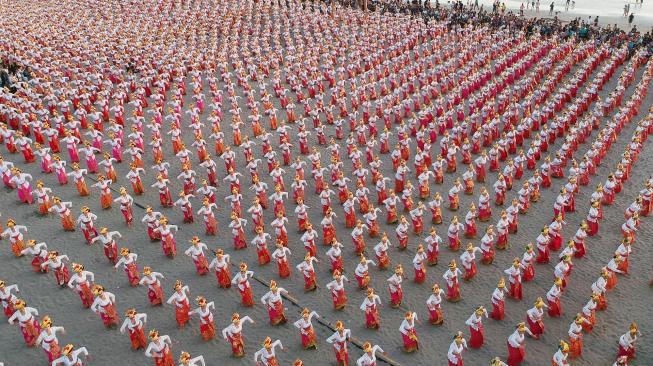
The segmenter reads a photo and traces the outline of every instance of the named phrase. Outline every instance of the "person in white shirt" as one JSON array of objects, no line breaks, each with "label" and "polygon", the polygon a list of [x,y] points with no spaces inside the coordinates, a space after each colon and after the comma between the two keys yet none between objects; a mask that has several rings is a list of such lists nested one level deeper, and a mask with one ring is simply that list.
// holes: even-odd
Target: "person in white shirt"
[{"label": "person in white shirt", "polygon": [[503,362],[499,357],[494,357],[490,362],[490,366],[509,366],[509,365]]},{"label": "person in white shirt", "polygon": [[348,342],[351,336],[351,329],[345,329],[343,324],[341,321],[337,321],[335,325],[335,331],[326,341],[331,344],[333,344],[334,351],[336,356],[336,359],[339,365],[349,365],[349,359],[347,342]]},{"label": "person in white shirt", "polygon": [[242,262],[239,267],[239,271],[234,277],[231,281],[231,284],[236,286],[241,296],[241,301],[242,305],[247,307],[254,306],[253,297],[250,283],[248,279],[254,276],[254,271],[248,271],[248,267],[246,263]]},{"label": "person in white shirt", "polygon": [[6,285],[6,282],[4,280],[0,280],[0,305],[2,305],[3,311],[7,317],[11,317],[15,312],[15,305],[18,299],[11,291],[15,291],[16,293],[21,292],[16,284]]},{"label": "person in white shirt", "polygon": [[122,238],[122,235],[117,231],[109,231],[107,227],[100,228],[100,234],[92,239],[91,243],[99,242],[103,245],[105,256],[115,266],[118,260],[118,251],[116,242],[115,237]]},{"label": "person in white shirt", "polygon": [[426,271],[427,255],[422,244],[419,244],[415,255],[413,259],[414,277],[414,282],[418,284],[423,283],[426,279]]},{"label": "person in white shirt", "polygon": [[466,320],[466,325],[468,325],[470,329],[470,337],[469,346],[473,348],[481,348],[484,342],[484,337],[483,316],[488,317],[487,310],[483,306],[479,306],[470,317]]},{"label": "person in white shirt", "polygon": [[567,359],[570,355],[570,345],[563,341],[560,341],[558,349],[552,358],[552,366],[569,366]]},{"label": "person in white shirt", "polygon": [[525,349],[524,345],[525,335],[526,334],[533,336],[530,330],[527,328],[525,323],[519,323],[516,330],[509,336],[507,341],[508,347],[508,365],[519,365],[524,360],[525,356]]},{"label": "person in white shirt", "polygon": [[460,259],[464,272],[463,279],[467,281],[471,280],[476,275],[477,271],[476,258],[476,254],[483,251],[478,247],[474,247],[472,243],[468,243],[465,251],[461,254]]},{"label": "person in white shirt", "polygon": [[347,301],[347,297],[345,292],[344,283],[350,281],[347,277],[341,274],[340,270],[335,270],[333,273],[333,279],[331,282],[327,283],[326,287],[331,293],[332,298],[333,302],[333,306],[335,310],[339,310],[343,309],[346,305]]},{"label": "person in white shirt", "polygon": [[193,260],[197,274],[201,276],[209,272],[209,268],[208,263],[204,254],[204,251],[208,249],[207,245],[200,241],[199,236],[193,236],[190,241],[192,245],[187,249],[185,250],[184,254],[188,256]]},{"label": "person in white shirt", "polygon": [[635,358],[635,350],[636,352],[635,343],[641,334],[636,323],[632,322],[629,328],[629,331],[620,336],[618,343],[619,343],[619,349],[617,354],[617,358],[626,357],[628,361]]},{"label": "person in white shirt", "polygon": [[448,270],[444,273],[443,277],[447,284],[447,288],[446,297],[448,301],[453,302],[458,302],[461,298],[460,293],[460,289],[458,281],[458,275],[463,274],[457,267],[455,260],[451,260]]},{"label": "person in white shirt", "polygon": [[527,323],[532,336],[534,339],[538,339],[544,332],[544,325],[543,320],[544,310],[547,306],[541,297],[538,297],[535,302],[533,307],[527,310],[526,317]]},{"label": "person in white shirt", "polygon": [[400,306],[403,299],[403,292],[402,288],[403,276],[403,267],[399,264],[395,266],[394,273],[391,277],[387,279],[390,295],[390,303],[391,307],[396,308]]},{"label": "person in white shirt", "polygon": [[450,345],[447,355],[447,358],[449,366],[463,366],[462,352],[467,348],[467,343],[463,336],[463,333],[459,331],[454,337],[453,341]]},{"label": "person in white shirt", "polygon": [[62,365],[65,366],[83,366],[81,355],[85,357],[89,356],[88,350],[84,347],[76,348],[75,350],[73,344],[69,344],[62,348],[61,352],[62,356],[54,360],[51,365],[54,366]]},{"label": "person in white shirt", "polygon": [[270,337],[266,337],[263,343],[263,348],[262,348],[254,354],[254,360],[258,365],[265,366],[274,366],[278,365],[276,357],[275,348],[278,347],[281,349],[284,349],[280,340],[276,340],[273,342]]},{"label": "person in white shirt", "polygon": [[39,326],[36,316],[38,316],[38,310],[34,308],[26,306],[25,300],[17,299],[14,303],[13,307],[15,311],[8,319],[8,323],[11,324],[18,322],[25,342],[27,346],[32,346],[35,344],[39,334],[38,330]]},{"label": "person in white shirt", "polygon": [[209,270],[213,269],[214,270],[218,285],[218,287],[223,288],[229,288],[231,285],[230,262],[230,258],[229,254],[224,254],[223,249],[219,248],[215,251],[215,257],[208,266]]},{"label": "person in white shirt", "polygon": [[128,331],[131,343],[132,350],[145,349],[147,345],[146,339],[144,331],[144,327],[147,321],[147,314],[143,313],[137,313],[135,309],[127,310],[125,319],[122,324],[120,328],[120,332],[124,334],[126,330]]},{"label": "person in white shirt", "polygon": [[522,275],[523,267],[519,258],[514,258],[513,263],[508,269],[504,270],[504,273],[508,275],[508,278],[510,285],[509,295],[513,298],[517,300],[521,300],[523,296],[522,285]]},{"label": "person in white shirt", "polygon": [[42,319],[40,324],[41,326],[41,331],[35,343],[42,348],[46,354],[50,363],[54,361],[54,359],[60,356],[59,347],[59,343],[57,335],[58,332],[64,334],[66,330],[62,327],[56,326],[52,326],[52,322],[51,318],[46,314]]},{"label": "person in white shirt", "polygon": [[316,289],[317,287],[315,271],[313,262],[319,263],[319,260],[311,255],[310,252],[307,252],[303,261],[295,267],[303,274],[304,280],[304,288],[306,292],[312,291]]},{"label": "person in white shirt", "polygon": [[189,287],[183,284],[180,280],[176,280],[174,286],[174,293],[170,296],[166,302],[167,304],[174,305],[175,309],[175,317],[179,328],[183,328],[189,320],[190,301],[189,297],[190,293]]},{"label": "person in white shirt", "polygon": [[248,322],[254,324],[254,321],[248,316],[241,318],[237,312],[232,315],[232,324],[231,324],[222,330],[222,334],[223,338],[227,340],[231,345],[232,349],[232,353],[234,357],[242,357],[244,354],[244,345],[242,335],[242,326],[243,322]]},{"label": "person in white shirt", "polygon": [[415,327],[415,323],[417,320],[417,313],[409,311],[405,313],[404,319],[400,325],[399,330],[402,336],[403,342],[403,348],[405,352],[410,353],[418,350],[419,346],[419,342]]},{"label": "person in white shirt", "polygon": [[92,290],[95,277],[93,272],[86,271],[83,264],[73,263],[72,266],[73,270],[73,274],[67,282],[67,286],[77,292],[82,302],[83,307],[88,308],[91,306],[94,300]]},{"label": "person in white shirt", "polygon": [[288,291],[283,288],[277,286],[276,281],[272,280],[270,283],[269,290],[261,299],[262,304],[265,305],[268,311],[269,319],[271,325],[275,325],[284,324],[286,321],[283,304],[283,295],[287,295]]},{"label": "person in white shirt", "polygon": [[21,254],[21,251],[25,248],[24,241],[24,236],[22,232],[27,233],[27,227],[23,225],[16,225],[15,219],[9,219],[7,222],[7,227],[0,235],[0,237],[5,238],[9,238],[11,245],[11,249],[14,255],[18,258]]},{"label": "person in white shirt", "polygon": [[379,296],[375,294],[374,290],[371,288],[367,288],[367,295],[360,306],[360,310],[363,310],[365,313],[365,322],[366,328],[371,329],[378,329],[380,325],[380,320],[378,311],[378,307],[382,304]]},{"label": "person in white shirt", "polygon": [[115,296],[112,292],[105,291],[104,287],[96,284],[93,288],[93,293],[95,297],[90,309],[101,317],[104,325],[108,328],[113,328],[117,326],[118,322],[118,316],[115,309]]},{"label": "person in white shirt", "polygon": [[553,285],[547,293],[546,295],[548,307],[548,315],[551,317],[560,317],[562,314],[562,310],[560,300],[562,294],[563,288],[562,290],[563,283],[560,278],[556,278]]},{"label": "person in white shirt", "polygon": [[144,353],[146,357],[153,358],[156,365],[173,365],[174,363],[172,356],[171,345],[171,340],[168,335],[164,335],[160,336],[158,330],[151,330],[149,333],[150,342]]},{"label": "person in white shirt", "polygon": [[317,342],[314,329],[311,321],[314,316],[321,317],[314,311],[309,311],[306,307],[302,312],[301,318],[293,323],[294,326],[300,330],[301,342],[303,349],[317,349]]},{"label": "person in white shirt", "polygon": [[380,346],[376,345],[372,346],[368,341],[363,344],[363,349],[364,353],[356,362],[357,366],[377,366],[376,357],[377,352],[385,354],[385,352]]},{"label": "person in white shirt", "polygon": [[128,248],[122,247],[120,253],[121,257],[115,265],[114,268],[116,269],[122,265],[124,270],[127,275],[129,283],[133,287],[139,286],[140,277],[138,268],[136,263],[138,256],[136,253],[132,253]]},{"label": "person in white shirt", "polygon": [[141,285],[147,285],[148,289],[147,292],[148,300],[152,306],[161,305],[163,301],[163,293],[159,279],[163,279],[164,277],[161,273],[152,271],[151,267],[145,266],[143,269],[143,276],[138,283]]},{"label": "person in white shirt", "polygon": [[188,352],[182,351],[180,355],[179,362],[179,366],[206,366],[205,360],[204,359],[202,355],[194,357],[191,357],[191,356]]},{"label": "person in white shirt", "polygon": [[426,302],[427,309],[429,312],[429,320],[430,324],[435,325],[441,325],[444,320],[441,307],[442,299],[442,295],[446,293],[441,289],[437,283],[432,286],[432,293],[429,297]]},{"label": "person in white shirt", "polygon": [[198,307],[188,312],[188,316],[191,316],[195,314],[199,316],[200,320],[200,333],[204,341],[209,341],[214,338],[215,334],[215,329],[213,312],[211,310],[215,310],[215,304],[213,301],[209,302],[202,296],[197,296],[196,301]]},{"label": "person in white shirt", "polygon": [[575,317],[573,322],[570,325],[568,332],[569,337],[568,354],[567,356],[572,359],[582,356],[583,340],[583,325],[590,322],[583,317],[581,313],[578,313]]}]

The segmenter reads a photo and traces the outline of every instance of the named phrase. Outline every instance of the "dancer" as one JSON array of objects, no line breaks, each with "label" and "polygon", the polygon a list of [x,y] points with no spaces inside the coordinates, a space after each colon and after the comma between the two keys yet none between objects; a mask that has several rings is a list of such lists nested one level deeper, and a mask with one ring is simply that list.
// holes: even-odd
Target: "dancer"
[{"label": "dancer", "polygon": [[145,350],[147,346],[147,340],[144,331],[144,327],[147,322],[147,314],[143,313],[139,313],[134,309],[128,309],[125,314],[125,319],[120,328],[120,332],[124,334],[127,331],[130,337],[131,347],[134,351],[141,349]]},{"label": "dancer", "polygon": [[245,352],[243,339],[242,334],[242,326],[244,322],[248,322],[254,324],[254,322],[249,316],[245,316],[241,318],[238,313],[234,313],[231,319],[232,323],[227,327],[222,330],[222,335],[224,339],[228,341],[231,345],[232,351],[232,355],[235,357],[240,357],[244,356]]}]

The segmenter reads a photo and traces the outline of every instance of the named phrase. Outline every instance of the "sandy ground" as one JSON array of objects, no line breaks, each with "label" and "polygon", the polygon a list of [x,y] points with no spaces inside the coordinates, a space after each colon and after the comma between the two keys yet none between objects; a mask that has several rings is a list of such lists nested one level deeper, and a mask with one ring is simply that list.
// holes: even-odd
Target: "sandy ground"
[{"label": "sandy ground", "polygon": [[[148,315],[147,329],[155,328],[172,338],[175,359],[181,350],[204,355],[208,365],[252,365],[254,353],[265,336],[281,339],[286,349],[279,354],[280,365],[290,365],[295,358],[303,359],[306,365],[329,365],[334,363],[333,351],[324,340],[333,332],[314,321],[319,343],[318,351],[301,351],[298,331],[290,324],[277,327],[268,326],[266,309],[259,304],[249,309],[241,308],[236,290],[217,290],[214,276],[197,277],[191,260],[180,254],[174,261],[163,257],[159,244],[149,242],[140,220],[145,211],[134,206],[135,226],[127,229],[118,209],[100,210],[97,190],[90,197],[79,198],[73,185],[59,187],[55,176],[38,174],[36,164],[19,166],[41,179],[66,201],[73,201],[75,217],[82,205],[88,205],[99,217],[97,225],[120,231],[123,236],[118,246],[128,246],[139,255],[138,266],[149,265],[165,275],[164,293],[170,295],[175,280],[180,279],[190,286],[191,296],[203,295],[216,303],[215,321],[218,332],[227,325],[233,312],[251,316],[257,323],[245,326],[246,358],[232,359],[229,345],[221,339],[205,343],[200,339],[197,319],[184,329],[177,329],[172,306],[150,308],[144,288],[130,288],[122,269],[116,272],[104,257],[99,246],[86,246],[81,232],[64,233],[56,217],[38,217],[35,206],[19,205],[14,192],[7,191],[0,197],[3,219],[12,217],[29,228],[28,237],[47,242],[50,248],[58,250],[95,273],[97,282],[116,295],[119,315],[132,306]],[[404,285],[405,300],[401,310],[389,309],[386,279],[392,273],[371,268],[372,286],[377,289],[384,303],[381,309],[382,325],[379,331],[365,330],[363,313],[358,308],[365,294],[352,283],[347,286],[348,306],[338,313],[333,310],[330,296],[324,285],[331,279],[324,247],[319,247],[321,263],[318,267],[319,291],[304,294],[302,279],[294,269],[292,278],[277,281],[305,306],[317,311],[328,323],[342,319],[355,337],[378,344],[401,365],[446,365],[446,353],[453,334],[459,330],[468,333],[464,322],[478,305],[490,306],[490,297],[498,279],[516,256],[521,256],[525,244],[534,240],[542,226],[550,220],[553,201],[562,181],[555,179],[553,189],[542,190],[542,198],[520,222],[519,233],[511,236],[509,249],[498,252],[494,265],[479,265],[479,275],[470,282],[462,284],[462,301],[456,304],[444,303],[445,324],[440,327],[428,326],[425,303],[434,282],[444,285],[442,276],[450,259],[461,255],[441,248],[440,265],[429,267],[426,284],[417,285],[408,280]],[[81,307],[79,299],[71,290],[59,290],[50,276],[32,273],[28,258],[14,259],[5,240],[0,255],[0,278],[20,286],[21,296],[42,315],[51,314],[55,324],[64,326],[67,331],[60,342],[86,346],[91,354],[90,365],[149,365],[153,363],[141,353],[130,351],[128,337],[115,330],[105,330],[98,316]],[[585,337],[585,354],[574,365],[611,365],[617,350],[617,338],[636,320],[645,335],[638,344],[638,359],[633,365],[650,365],[653,361],[653,344],[649,332],[653,325],[650,307],[653,299],[649,283],[653,254],[644,248],[653,238],[651,219],[646,217],[641,226],[631,263],[632,275],[620,278],[618,287],[608,294],[609,309],[597,315],[597,328]],[[653,170],[653,146],[649,143],[641,155],[631,178],[613,206],[606,208],[600,235],[588,240],[588,255],[576,261],[569,288],[561,299],[565,314],[559,319],[545,318],[546,334],[538,341],[526,340],[527,359],[524,365],[548,365],[560,339],[566,339],[568,326],[589,297],[589,287],[618,244],[623,213]],[[494,356],[506,357],[505,341],[516,323],[524,321],[526,311],[538,296],[544,296],[552,282],[553,264],[536,266],[536,279],[524,286],[524,301],[507,300],[505,321],[486,320],[486,345],[480,349],[464,353],[465,364],[484,365]],[[222,247],[231,254],[233,264],[246,260],[258,278],[265,283],[278,277],[275,265],[257,267],[254,247],[239,251],[232,250],[230,232],[226,229],[228,209],[221,203],[218,220],[221,226],[218,237],[205,237],[203,223],[182,224],[180,211],[162,210],[181,229],[176,236],[179,251],[183,252],[192,236],[199,235],[210,248]],[[605,180],[632,135],[635,126],[632,122],[625,129],[589,184],[577,198],[578,212],[568,215],[564,238],[570,238],[587,212],[592,187]],[[7,365],[46,365],[46,359],[41,350],[26,348],[17,328],[2,322],[0,326],[0,360]],[[405,308],[417,311],[424,323],[418,327],[421,343],[419,352],[408,355],[401,351],[401,339],[398,329]],[[345,244],[344,255],[347,274],[352,281],[356,258],[351,250],[349,235],[341,214],[337,225],[340,240]],[[293,206],[288,203],[290,248],[293,252],[292,264],[299,263],[304,252],[296,230]],[[409,251],[391,250],[392,261],[410,269],[415,246],[421,239],[411,234]],[[309,181],[307,198],[312,223],[320,223],[319,202]],[[155,189],[146,188],[146,194],[135,198],[137,204],[159,206]],[[455,176],[447,174],[443,185],[432,186],[432,192],[440,191],[444,197]],[[286,302],[288,319],[292,321],[298,318],[300,308]],[[268,290],[263,284],[252,281],[256,301]],[[602,92],[603,97],[615,86],[621,67]],[[461,195],[461,207],[466,208],[478,197]],[[653,103],[653,94],[649,94],[641,110],[646,111]],[[362,352],[353,346],[350,357],[354,362]],[[243,202],[246,207],[253,194],[245,189]],[[155,177],[149,170],[145,180],[147,188]],[[394,238],[394,228],[383,224],[382,228]],[[452,213],[443,208],[444,222],[448,223]],[[220,184],[219,197],[225,197],[227,185]],[[120,178],[126,173],[126,163],[118,166]],[[589,148],[585,143],[574,156],[580,156]],[[390,177],[391,165],[388,161],[383,174]],[[165,155],[173,165],[177,162],[168,150]],[[445,241],[446,223],[438,228]],[[242,171],[245,165],[239,152],[238,165]],[[14,155],[7,159],[19,162],[22,157]],[[173,195],[181,186],[173,182]],[[230,128],[222,128],[230,140]],[[266,212],[266,222],[271,222],[270,212]],[[190,133],[185,139],[189,146],[192,137]],[[369,249],[376,240],[367,239]],[[253,236],[248,226],[248,241]],[[245,188],[249,179],[241,179]],[[514,189],[507,197],[516,197]],[[466,211],[462,209],[457,214],[462,217]],[[479,224],[479,233],[487,225]],[[179,170],[173,166],[171,174]],[[493,177],[486,185],[491,187]]]}]

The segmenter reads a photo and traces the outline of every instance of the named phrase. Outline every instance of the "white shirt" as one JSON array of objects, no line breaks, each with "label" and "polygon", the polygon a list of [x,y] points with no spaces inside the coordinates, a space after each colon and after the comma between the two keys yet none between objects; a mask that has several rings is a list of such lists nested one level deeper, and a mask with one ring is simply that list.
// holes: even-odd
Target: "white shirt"
[{"label": "white shirt", "polygon": [[488,314],[486,310],[484,310],[484,314],[483,314],[479,316],[475,312],[467,319],[466,324],[475,330],[480,330],[478,329],[482,327],[482,319],[483,315],[487,318]]},{"label": "white shirt", "polygon": [[148,285],[148,289],[152,289],[154,285],[160,285],[160,282],[157,277],[162,278],[163,280],[164,276],[161,273],[157,272],[152,272],[147,276],[143,276],[139,282],[139,284],[143,285],[144,284]]},{"label": "white shirt", "polygon": [[410,321],[406,319],[403,320],[399,328],[399,330],[402,334],[406,335],[415,328],[415,322],[417,319],[417,314],[413,312],[413,317]]},{"label": "white shirt", "polygon": [[174,304],[176,307],[181,308],[188,304],[188,298],[187,293],[189,293],[189,289],[188,286],[182,286],[181,290],[173,292],[173,293],[169,298],[167,301],[168,304]]},{"label": "white shirt", "polygon": [[245,273],[241,272],[236,273],[234,277],[231,282],[233,285],[237,285],[240,291],[244,291],[246,289],[245,288],[249,287],[249,283],[248,279],[252,277],[255,273],[252,271],[246,271]]},{"label": "white shirt", "polygon": [[23,312],[16,310],[12,316],[8,320],[9,324],[13,324],[16,320],[22,325],[33,320],[35,316],[38,316],[38,312],[37,309],[30,307],[25,307]]},{"label": "white shirt", "polygon": [[492,299],[491,300],[493,304],[497,304],[505,299],[505,291],[501,289],[497,288],[496,287],[492,295]]},{"label": "white shirt", "polygon": [[211,310],[211,309],[215,310],[215,305],[213,301],[209,302],[208,302],[204,308],[200,307],[198,307],[187,314],[190,316],[196,313],[200,318],[201,325],[202,324],[211,324],[213,321],[213,314]]},{"label": "white shirt", "polygon": [[619,338],[619,345],[626,349],[633,347],[634,342],[638,339],[637,334],[633,337],[630,332],[628,332],[624,334]]},{"label": "white shirt", "polygon": [[67,356],[62,356],[52,361],[52,366],[62,365],[67,366],[76,366],[81,365],[80,353],[84,355],[84,356],[88,356],[88,352],[85,347],[81,347],[75,350],[74,350]]},{"label": "white shirt", "polygon": [[401,289],[401,285],[403,280],[403,278],[395,273],[389,278],[387,280],[390,291],[394,293]]},{"label": "white shirt", "polygon": [[463,273],[457,267],[453,272],[450,268],[444,273],[443,277],[446,281],[449,286],[453,286],[454,282],[454,279],[456,279],[458,275]]},{"label": "white shirt", "polygon": [[569,364],[567,361],[568,354],[564,353],[560,350],[558,350],[554,355],[552,359],[552,360],[556,366],[568,366]]},{"label": "white shirt", "polygon": [[338,331],[334,332],[328,339],[327,337],[327,342],[333,344],[334,348],[339,351],[344,349],[346,352],[347,346],[347,340],[351,337],[351,333],[350,329],[343,329],[342,334]]},{"label": "white shirt", "polygon": [[118,261],[114,267],[117,268],[122,264],[124,266],[125,270],[129,264],[135,263],[138,257],[139,256],[135,253],[130,253],[126,256],[122,256]]},{"label": "white shirt", "polygon": [[143,313],[138,313],[132,318],[127,317],[124,321],[120,328],[120,332],[123,333],[127,330],[131,333],[135,331],[140,328],[142,328],[147,321],[147,314]]},{"label": "white shirt", "polygon": [[53,326],[49,328],[50,332],[47,332],[45,329],[41,331],[35,343],[39,345],[46,351],[50,351],[51,343],[56,341],[58,344],[58,339],[56,335],[57,332],[64,332],[64,328],[57,326]]},{"label": "white shirt", "polygon": [[156,357],[160,357],[169,350],[169,346],[171,343],[170,337],[167,335],[163,335],[158,338],[156,342],[150,342],[144,354],[148,357],[152,358]]},{"label": "white shirt", "polygon": [[73,288],[78,291],[81,291],[81,285],[85,284],[90,287],[90,285],[94,280],[94,273],[87,271],[82,271],[74,273],[73,274],[67,284],[69,288]]},{"label": "white shirt", "polygon": [[528,310],[527,311],[527,315],[530,320],[534,322],[537,322],[542,320],[543,318],[544,310],[536,307],[533,307]]},{"label": "white shirt", "polygon": [[375,366],[376,364],[376,352],[384,352],[380,346],[376,345],[374,345],[369,353],[364,353],[357,361],[357,366]]},{"label": "white shirt", "polygon": [[233,335],[237,335],[241,333],[242,329],[242,326],[245,321],[247,321],[251,323],[255,323],[254,322],[249,316],[244,316],[246,317],[241,318],[239,323],[238,324],[234,324],[233,322],[227,327],[222,330],[222,334],[224,339],[233,338]]},{"label": "white shirt", "polygon": [[314,269],[313,262],[316,259],[312,256],[309,261],[310,262],[303,261],[295,267],[300,271],[301,271],[304,276],[307,277],[314,273]]},{"label": "white shirt", "polygon": [[179,364],[179,366],[206,366],[203,356],[200,355],[191,359],[185,363]]},{"label": "white shirt", "polygon": [[434,310],[439,307],[442,301],[442,295],[444,294],[444,290],[440,289],[438,293],[437,294],[435,293],[431,294],[426,303],[429,310]]},{"label": "white shirt", "polygon": [[377,303],[379,306],[381,303],[380,297],[378,295],[374,294],[370,300],[370,296],[366,296],[360,306],[360,309],[367,312],[372,310],[376,307]]},{"label": "white shirt", "polygon": [[319,316],[315,311],[311,311],[309,314],[307,319],[303,317],[293,323],[296,328],[300,329],[300,331],[303,335],[307,335],[312,328],[312,323],[311,321],[313,316]]},{"label": "white shirt", "polygon": [[284,294],[288,294],[288,292],[283,288],[277,288],[277,292],[270,291],[265,294],[261,299],[262,304],[266,305],[269,307],[274,307],[276,303],[282,303],[282,295]]},{"label": "white shirt", "polygon": [[554,284],[551,288],[547,293],[546,296],[547,300],[551,301],[555,301],[557,299],[561,296],[561,289],[559,288]]},{"label": "white shirt", "polygon": [[192,245],[183,253],[189,256],[195,261],[197,261],[200,257],[204,255],[204,250],[208,250],[208,248],[205,244],[200,242],[196,245]]},{"label": "white shirt", "polygon": [[460,345],[455,342],[457,341],[453,341],[450,346],[447,355],[448,360],[452,363],[454,364],[458,364],[458,360],[457,356],[461,356],[464,349],[467,348],[466,340],[463,338],[461,343]]},{"label": "white shirt", "polygon": [[344,281],[348,281],[348,280],[345,276],[341,276],[340,280],[335,279],[328,283],[326,286],[331,292],[331,293],[335,295],[340,291],[344,289]]},{"label": "white shirt", "polygon": [[607,281],[604,277],[600,276],[591,286],[591,287],[593,294],[600,295],[606,292],[606,289]]},{"label": "white shirt", "polygon": [[115,295],[109,292],[105,291],[104,291],[102,295],[95,298],[93,303],[91,306],[91,310],[98,313],[104,313],[104,309],[108,306],[113,304],[115,301]]},{"label": "white shirt", "polygon": [[265,366],[269,365],[270,360],[275,359],[275,347],[279,346],[279,348],[283,349],[283,347],[280,340],[275,340],[271,345],[269,350],[264,347],[262,348],[254,354],[254,362],[262,362]]},{"label": "white shirt", "polygon": [[[520,333],[518,329],[516,329],[508,338],[508,343],[514,348],[519,348],[523,344],[525,337],[525,335]],[[525,333],[532,335],[532,334],[528,328],[525,328]]]},{"label": "white shirt", "polygon": [[368,274],[368,264],[372,263],[372,264],[376,265],[375,264],[372,260],[366,260],[365,263],[361,263],[360,261],[355,270],[355,274],[360,277],[362,277]]}]

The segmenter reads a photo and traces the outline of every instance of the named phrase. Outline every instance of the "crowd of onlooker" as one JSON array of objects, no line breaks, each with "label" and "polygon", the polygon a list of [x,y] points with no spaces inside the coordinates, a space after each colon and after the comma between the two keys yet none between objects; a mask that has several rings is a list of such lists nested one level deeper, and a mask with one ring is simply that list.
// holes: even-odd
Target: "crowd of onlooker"
[{"label": "crowd of onlooker", "polygon": [[[437,0],[433,2],[426,0],[367,0],[367,10],[374,11],[408,14],[423,17],[425,22],[431,20],[448,21],[450,26],[473,24],[478,25],[488,25],[493,28],[507,28],[515,32],[523,30],[529,35],[549,36],[555,34],[561,34],[564,38],[577,37],[581,39],[591,39],[601,43],[607,42],[616,47],[627,44],[632,53],[639,48],[646,48],[649,54],[653,54],[653,35],[650,30],[645,33],[640,32],[635,25],[629,30],[624,30],[616,25],[610,26],[599,26],[599,17],[590,17],[586,19],[576,18],[571,21],[563,21],[556,16],[548,18],[524,17],[518,10],[512,11],[505,9],[505,5],[485,8],[476,1],[467,5],[460,1],[448,1],[442,4]],[[361,7],[365,5],[365,0],[341,0],[341,4],[348,6]]]},{"label": "crowd of onlooker", "polygon": [[6,87],[14,92],[16,83],[29,81],[32,77],[29,68],[20,66],[16,63],[6,60],[2,60],[4,61],[0,61],[0,89]]}]

